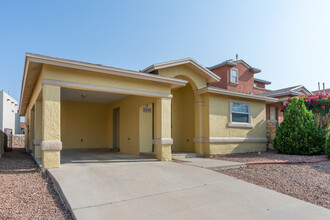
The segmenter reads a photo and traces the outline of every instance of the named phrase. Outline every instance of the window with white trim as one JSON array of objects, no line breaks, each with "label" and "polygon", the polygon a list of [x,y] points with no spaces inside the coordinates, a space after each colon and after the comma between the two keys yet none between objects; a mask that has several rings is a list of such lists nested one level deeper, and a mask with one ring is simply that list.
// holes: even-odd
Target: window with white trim
[{"label": "window with white trim", "polygon": [[230,69],[230,82],[233,83],[239,84],[238,83],[238,70],[236,69]]},{"label": "window with white trim", "polygon": [[254,87],[258,87],[258,83],[256,82],[254,82]]},{"label": "window with white trim", "polygon": [[231,104],[231,122],[240,123],[250,123],[250,106],[248,103],[244,103],[232,101]]}]

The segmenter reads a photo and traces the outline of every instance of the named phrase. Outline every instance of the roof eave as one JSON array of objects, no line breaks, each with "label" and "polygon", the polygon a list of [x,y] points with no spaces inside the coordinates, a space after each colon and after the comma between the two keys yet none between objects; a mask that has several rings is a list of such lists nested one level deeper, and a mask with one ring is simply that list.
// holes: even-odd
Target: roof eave
[{"label": "roof eave", "polygon": [[283,92],[274,94],[266,95],[264,96],[267,97],[275,97],[289,95],[296,95],[294,96],[299,95],[301,94],[298,92],[293,91],[289,91],[287,92]]},{"label": "roof eave", "polygon": [[220,80],[221,78],[217,75],[208,69],[197,62],[191,58],[187,58],[185,59],[177,60],[173,61],[156,64],[154,64],[148,67],[141,71],[141,72],[148,73],[153,72],[151,71],[162,69],[171,67],[179,65],[190,64],[191,64],[197,68],[206,76],[208,83],[221,81]]},{"label": "roof eave", "polygon": [[225,61],[219,64],[213,65],[215,66],[207,67],[207,69],[212,70],[218,68],[222,66],[227,66],[225,65],[232,67],[236,66],[237,64],[231,61]]},{"label": "roof eave", "polygon": [[250,99],[262,101],[271,102],[277,102],[278,100],[277,98],[273,98],[269,97],[256,95],[243,93],[229,90],[222,89],[214,87],[206,87],[197,91],[197,94],[211,93],[225,95],[237,97]]},{"label": "roof eave", "polygon": [[28,56],[27,58],[28,53],[26,53],[25,61],[24,66],[23,76],[22,81],[21,89],[19,107],[19,116],[25,116],[22,113],[22,100],[24,92],[25,87],[25,83],[27,72],[27,70],[29,65]]},{"label": "roof eave", "polygon": [[249,67],[249,71],[255,73],[259,73],[262,71],[260,69],[251,67],[250,69]]},{"label": "roof eave", "polygon": [[293,89],[295,91],[299,90],[300,89],[301,89],[309,95],[313,94],[312,93],[312,92],[308,90],[305,86],[302,85],[298,87]]},{"label": "roof eave", "polygon": [[269,81],[255,78],[254,79],[255,82],[259,82],[263,83],[267,85],[268,85],[272,83]]}]

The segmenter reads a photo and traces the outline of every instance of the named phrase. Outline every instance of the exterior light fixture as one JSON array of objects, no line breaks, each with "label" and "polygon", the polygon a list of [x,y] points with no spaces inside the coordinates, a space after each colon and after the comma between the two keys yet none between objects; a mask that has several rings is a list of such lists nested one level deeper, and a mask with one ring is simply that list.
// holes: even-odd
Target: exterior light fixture
[{"label": "exterior light fixture", "polygon": [[84,102],[85,100],[87,96],[88,95],[81,94],[81,97]]}]

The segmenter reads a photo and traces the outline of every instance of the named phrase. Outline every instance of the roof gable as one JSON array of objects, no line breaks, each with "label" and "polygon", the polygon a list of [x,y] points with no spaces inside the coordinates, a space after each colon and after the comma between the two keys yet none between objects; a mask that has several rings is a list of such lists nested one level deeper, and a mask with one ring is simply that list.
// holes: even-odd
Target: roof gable
[{"label": "roof gable", "polygon": [[244,65],[245,67],[249,69],[249,71],[254,72],[252,73],[257,73],[261,72],[261,70],[257,68],[250,66],[248,63],[241,59],[239,60],[234,60],[230,59],[232,60],[227,60],[219,64],[209,67],[207,68],[211,70],[212,70],[219,67],[226,65],[229,65],[227,66],[233,67],[240,63]]},{"label": "roof gable", "polygon": [[258,95],[270,97],[275,97],[287,95],[292,95],[296,96],[300,95],[300,92],[298,92],[302,90],[307,94],[312,94],[311,92],[302,85],[298,85],[298,86],[289,87],[272,91],[263,93],[261,93]]},{"label": "roof gable", "polygon": [[194,59],[190,58],[184,58],[186,59],[181,59],[172,61],[155,64],[152,65],[148,67],[141,71],[141,72],[148,73],[152,72],[155,70],[157,70],[171,67],[181,65],[188,65],[190,66],[206,78],[208,83],[214,82],[218,82],[220,79],[220,77],[215,74],[208,69],[197,62]]}]

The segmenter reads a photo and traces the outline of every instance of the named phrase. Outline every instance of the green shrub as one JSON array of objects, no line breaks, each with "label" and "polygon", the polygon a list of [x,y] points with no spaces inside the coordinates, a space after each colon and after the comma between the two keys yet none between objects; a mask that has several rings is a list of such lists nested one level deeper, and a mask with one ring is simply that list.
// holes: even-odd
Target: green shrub
[{"label": "green shrub", "polygon": [[284,113],[284,119],[277,129],[276,134],[274,141],[274,149],[279,153],[285,154],[306,155],[311,155],[320,154],[324,147],[325,139],[325,135],[323,130],[319,129],[314,121],[314,116],[312,112],[307,110],[303,99],[293,98],[287,107]]},{"label": "green shrub", "polygon": [[[330,114],[330,95],[328,94],[317,94],[315,95],[306,95],[301,96],[303,99],[307,109],[312,111],[315,117],[314,119],[317,124],[319,128],[321,128],[326,131],[328,130],[329,132]],[[284,112],[286,108],[291,101],[292,98],[289,98],[286,105],[284,105],[282,111]]]}]

